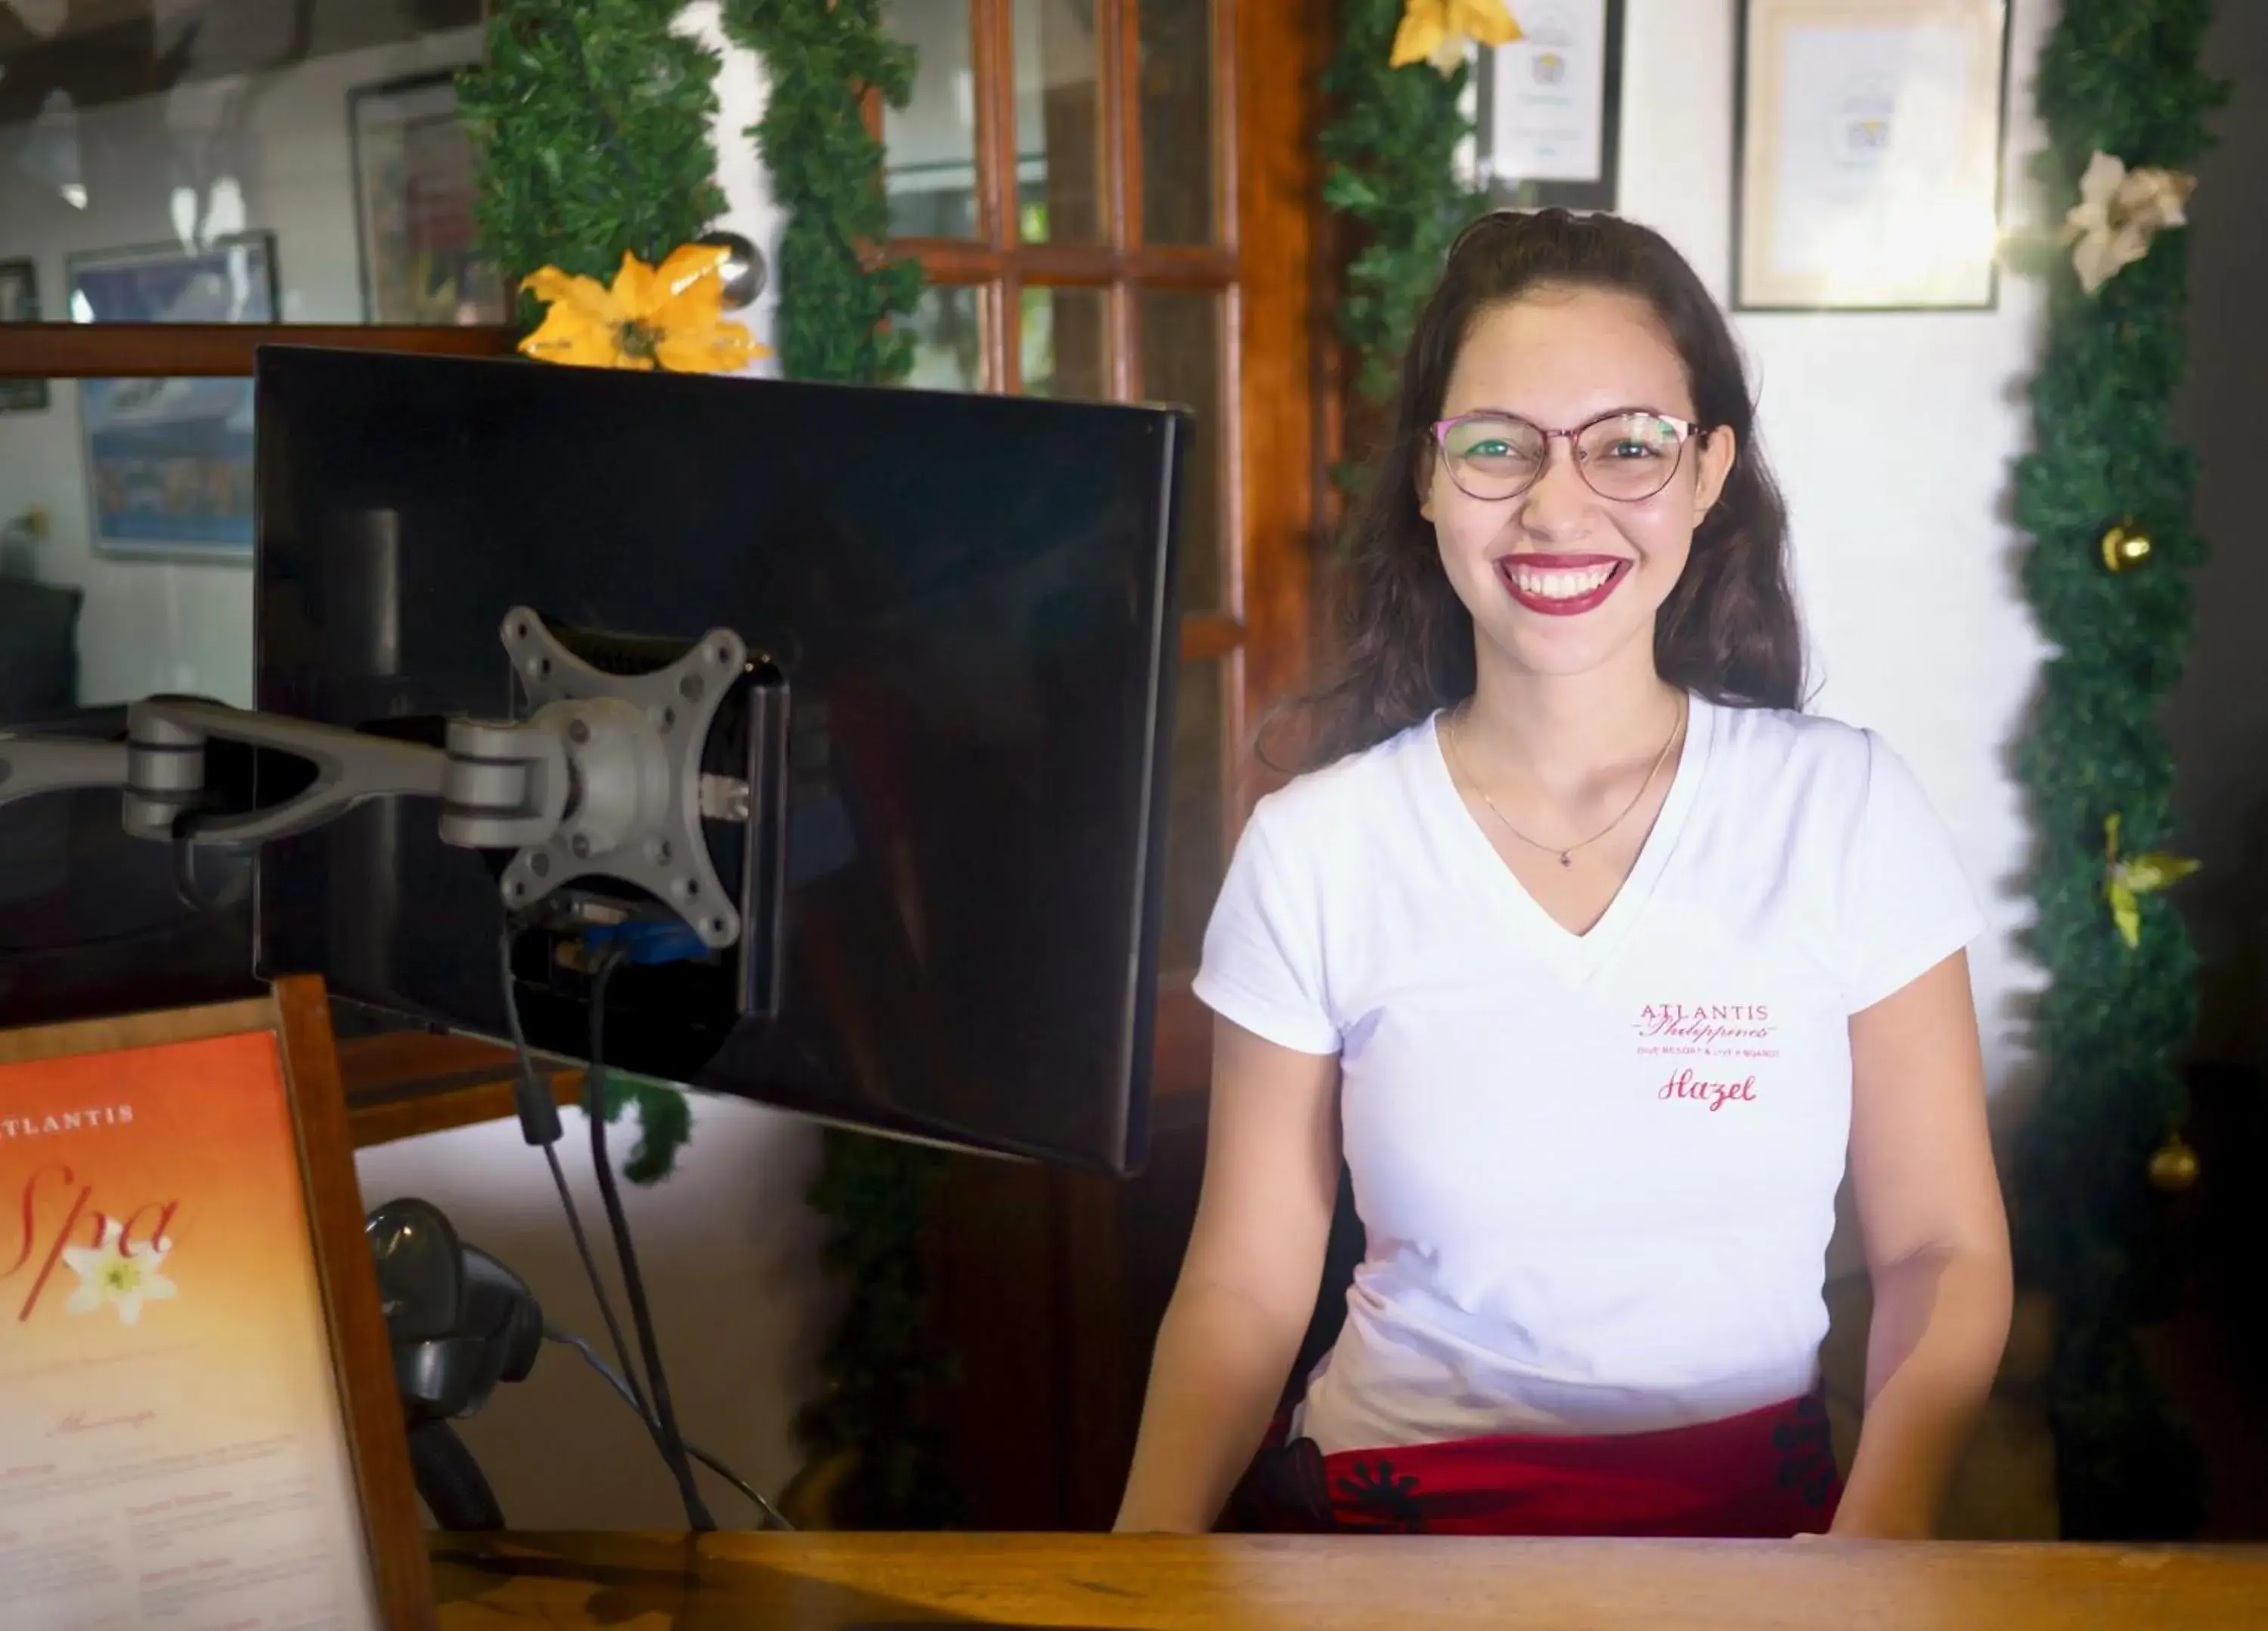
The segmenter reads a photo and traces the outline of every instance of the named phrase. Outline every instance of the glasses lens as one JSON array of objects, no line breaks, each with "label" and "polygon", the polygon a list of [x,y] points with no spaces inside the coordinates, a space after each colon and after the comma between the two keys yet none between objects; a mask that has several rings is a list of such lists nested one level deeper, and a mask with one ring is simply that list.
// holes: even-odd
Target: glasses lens
[{"label": "glasses lens", "polygon": [[1577,452],[1583,474],[1594,489],[1609,499],[1633,500],[1653,496],[1666,486],[1678,466],[1683,438],[1681,426],[1656,415],[1637,412],[1601,421],[1585,429],[1579,439]]},{"label": "glasses lens", "polygon": [[1509,416],[1483,415],[1461,420],[1448,427],[1442,440],[1455,485],[1472,496],[1486,499],[1509,496],[1523,490],[1535,481],[1544,461],[1546,443],[1535,428]]}]

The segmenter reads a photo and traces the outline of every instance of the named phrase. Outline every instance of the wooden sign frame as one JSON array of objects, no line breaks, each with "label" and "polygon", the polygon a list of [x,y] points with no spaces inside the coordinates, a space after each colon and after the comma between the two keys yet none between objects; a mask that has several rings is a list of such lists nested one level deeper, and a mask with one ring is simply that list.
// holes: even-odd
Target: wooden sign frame
[{"label": "wooden sign frame", "polygon": [[268,998],[0,1032],[0,1066],[267,1032],[274,1034],[297,1157],[304,1219],[313,1259],[335,1389],[358,1505],[368,1572],[379,1625],[427,1631],[434,1625],[430,1570],[382,1310],[368,1245],[328,998],[320,978],[291,977],[275,981]]}]

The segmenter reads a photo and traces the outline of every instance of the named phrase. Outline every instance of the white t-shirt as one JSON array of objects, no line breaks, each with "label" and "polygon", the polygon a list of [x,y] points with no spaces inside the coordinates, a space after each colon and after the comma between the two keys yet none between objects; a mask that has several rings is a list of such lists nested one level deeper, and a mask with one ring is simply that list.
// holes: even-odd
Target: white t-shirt
[{"label": "white t-shirt", "polygon": [[1802,1395],[1815,1385],[1824,1331],[1823,1271],[1851,1119],[1849,1019],[1973,940],[1983,920],[1942,827],[1903,762],[1874,734],[1793,712],[1718,708],[1694,697],[1686,747],[1654,827],[1620,893],[1587,935],[1565,931],[1525,892],[1462,802],[1430,720],[1261,801],[1242,838],[1206,936],[1197,995],[1229,1020],[1294,1051],[1341,1056],[1343,1142],[1368,1243],[1336,1346],[1311,1377],[1297,1426],[1326,1453],[1508,1433],[1624,1434],[1721,1419]]}]

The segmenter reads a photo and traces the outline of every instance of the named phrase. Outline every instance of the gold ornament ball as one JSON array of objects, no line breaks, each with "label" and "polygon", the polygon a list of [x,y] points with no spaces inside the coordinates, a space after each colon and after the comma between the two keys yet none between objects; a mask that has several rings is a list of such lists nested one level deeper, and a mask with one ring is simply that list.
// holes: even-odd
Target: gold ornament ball
[{"label": "gold ornament ball", "polygon": [[2153,540],[2129,521],[2113,525],[2102,536],[2100,546],[2102,557],[2106,569],[2114,575],[2144,564],[2154,549]]},{"label": "gold ornament ball", "polygon": [[703,235],[696,241],[703,246],[722,248],[727,255],[718,272],[721,302],[726,309],[742,309],[752,304],[762,292],[767,282],[768,269],[763,253],[745,235],[721,229]]},{"label": "gold ornament ball", "polygon": [[2176,1135],[2154,1154],[2148,1164],[2148,1175],[2153,1185],[2163,1193],[2176,1194],[2186,1192],[2195,1185],[2200,1172],[2198,1154]]}]

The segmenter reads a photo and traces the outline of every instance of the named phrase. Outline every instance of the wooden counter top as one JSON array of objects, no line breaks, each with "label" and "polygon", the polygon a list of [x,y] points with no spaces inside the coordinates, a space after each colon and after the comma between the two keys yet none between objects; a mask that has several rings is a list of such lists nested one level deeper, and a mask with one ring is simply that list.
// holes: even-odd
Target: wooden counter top
[{"label": "wooden counter top", "polygon": [[435,1535],[431,1550],[442,1631],[522,1626],[632,1627],[635,1631],[754,1627],[832,1631],[938,1625],[1204,1631],[1402,1631],[1421,1627],[1550,1627],[1552,1631],[1898,1631],[1975,1627],[1985,1631],[2103,1631],[2176,1626],[2186,1631],[2257,1631],[2268,1625],[2268,1548],[2191,1550],[2018,1545],[1470,1540],[1440,1539],[1213,1539],[732,1534],[708,1535],[694,1547],[673,1534],[529,1534],[488,1538]]}]

